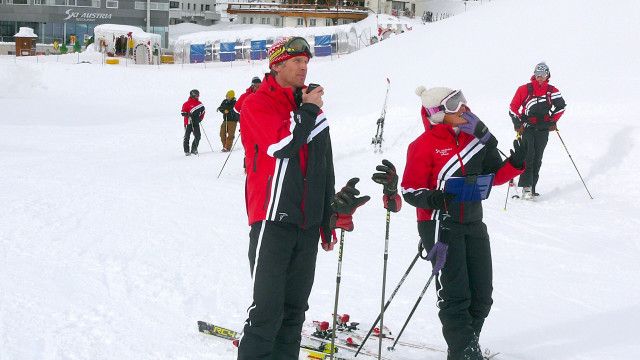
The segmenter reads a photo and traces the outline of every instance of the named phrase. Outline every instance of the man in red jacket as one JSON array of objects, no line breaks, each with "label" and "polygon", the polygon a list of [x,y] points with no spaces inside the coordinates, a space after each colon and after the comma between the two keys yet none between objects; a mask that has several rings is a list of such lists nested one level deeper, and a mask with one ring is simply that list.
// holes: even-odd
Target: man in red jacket
[{"label": "man in red jacket", "polygon": [[[199,142],[201,136],[199,123],[203,120],[205,113],[205,107],[199,100],[199,92],[196,88],[190,91],[189,99],[182,105],[181,115],[183,116],[185,132],[183,140],[183,147],[185,155],[188,156],[192,154],[197,154],[199,150],[197,150]],[[194,137],[190,151],[189,142],[191,133],[193,133]]]},{"label": "man in red jacket", "polygon": [[483,360],[478,341],[483,324],[492,306],[492,266],[488,232],[483,219],[481,199],[466,199],[445,189],[448,180],[458,177],[475,187],[478,178],[488,174],[494,174],[493,185],[504,184],[523,171],[526,145],[516,140],[510,158],[503,161],[497,148],[497,141],[482,121],[471,112],[461,91],[438,87],[427,90],[421,86],[415,92],[422,98],[423,111],[430,123],[430,127],[409,145],[406,164],[401,184],[401,189],[404,200],[417,208],[418,229],[423,247],[428,250],[427,260],[434,260],[433,275],[438,275],[436,279],[439,313],[443,334],[448,345],[448,360]]},{"label": "man in red jacket", "polygon": [[359,191],[355,187],[358,179],[351,179],[339,193],[334,195],[334,171],[328,120],[323,112],[322,86],[308,92],[305,85],[308,63],[312,55],[308,44],[301,36],[283,39],[273,44],[269,52],[270,73],[266,75],[257,92],[246,99],[241,109],[242,141],[246,155],[246,173],[245,198],[250,228],[249,259],[253,282],[253,297],[238,350],[238,360],[255,360],[268,359],[297,360],[308,298],[313,284],[319,237],[324,250],[331,251],[336,241],[334,227],[349,231],[353,230],[352,213],[369,199],[368,195],[358,198]]},{"label": "man in red jacket", "polygon": [[563,114],[566,106],[565,102],[559,90],[553,86],[549,84],[550,70],[546,63],[542,62],[536,65],[530,82],[519,87],[516,92],[510,104],[510,109],[509,113],[513,123],[515,131],[525,139],[528,145],[528,153],[526,158],[527,168],[519,179],[518,186],[523,188],[523,199],[530,200],[539,195],[536,191],[536,185],[538,181],[544,151],[548,141],[548,132],[557,130],[557,122]]},{"label": "man in red jacket", "polygon": [[250,95],[255,93],[258,89],[260,87],[262,80],[258,77],[256,76],[252,78],[252,79],[250,87],[246,89],[245,93],[244,93],[240,96],[235,104],[234,109],[239,115],[241,112],[242,106],[244,102]]}]

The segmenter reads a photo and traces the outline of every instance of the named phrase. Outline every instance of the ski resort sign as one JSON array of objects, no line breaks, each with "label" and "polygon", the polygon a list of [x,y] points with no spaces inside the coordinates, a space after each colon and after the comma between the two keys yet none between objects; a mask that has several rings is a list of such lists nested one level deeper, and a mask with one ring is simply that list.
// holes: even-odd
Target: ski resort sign
[{"label": "ski resort sign", "polygon": [[77,11],[74,9],[69,9],[65,11],[66,17],[62,20],[65,21],[91,22],[98,20],[112,19],[112,14],[108,13],[95,12],[83,11]]}]

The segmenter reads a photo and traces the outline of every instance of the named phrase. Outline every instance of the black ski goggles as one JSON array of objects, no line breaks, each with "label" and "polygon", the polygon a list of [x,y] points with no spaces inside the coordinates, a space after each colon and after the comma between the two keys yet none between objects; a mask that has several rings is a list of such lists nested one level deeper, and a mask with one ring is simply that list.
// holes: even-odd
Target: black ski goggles
[{"label": "black ski goggles", "polygon": [[285,53],[292,57],[301,55],[305,55],[309,58],[313,57],[310,46],[304,38],[300,37],[293,37],[287,41],[282,48],[278,49],[271,54],[270,58],[276,58]]}]

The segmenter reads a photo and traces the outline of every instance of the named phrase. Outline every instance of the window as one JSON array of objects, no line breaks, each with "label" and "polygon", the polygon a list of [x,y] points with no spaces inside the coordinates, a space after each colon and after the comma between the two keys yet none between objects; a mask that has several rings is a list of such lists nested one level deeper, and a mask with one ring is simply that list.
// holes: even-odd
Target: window
[{"label": "window", "polygon": [[304,24],[304,19],[302,18],[297,18],[297,26],[303,26]]},{"label": "window", "polygon": [[106,3],[106,8],[112,8],[116,9],[120,6],[119,5],[118,1],[111,0],[107,0]]},{"label": "window", "polygon": [[254,22],[252,21],[254,21],[252,16],[251,18],[250,16],[249,20],[249,24],[253,24]]},{"label": "window", "polygon": [[266,23],[266,18],[262,17],[264,18],[261,18],[261,24],[266,24],[267,22]]},{"label": "window", "polygon": [[28,5],[28,0],[13,0],[13,4],[16,5]]},{"label": "window", "polygon": [[93,6],[93,1],[91,0],[75,0],[76,2],[76,6],[83,7],[89,7]]},{"label": "window", "polygon": [[309,21],[309,25],[312,26],[316,26],[316,19],[310,19]]},{"label": "window", "polygon": [[244,24],[246,24],[246,17],[242,17],[241,19],[241,23]]},{"label": "window", "polygon": [[190,2],[189,4],[188,2],[187,5],[188,10],[190,10],[191,6]]},{"label": "window", "polygon": [[[161,10],[168,11],[169,9],[169,3],[163,3],[151,2],[150,5],[150,10]],[[147,3],[143,1],[136,1],[134,7],[135,10],[146,10],[147,8]]]},{"label": "window", "polygon": [[205,11],[210,11],[210,5],[205,5]]},{"label": "window", "polygon": [[280,19],[281,18],[277,17],[275,19],[275,26],[280,26]]},{"label": "window", "polygon": [[[33,0],[33,4],[36,5],[46,5],[47,1],[48,0]],[[0,0],[0,4],[1,3],[3,2]]]},{"label": "window", "polygon": [[204,11],[204,4],[200,4],[200,11]]},{"label": "window", "polygon": [[54,5],[58,5],[62,6],[66,5],[66,1],[64,0],[53,0],[53,3]]},{"label": "window", "polygon": [[331,26],[332,24],[332,20],[330,19],[326,19],[325,22],[325,26]]},{"label": "window", "polygon": [[179,2],[177,1],[170,1],[169,4],[169,8],[172,9],[178,9],[179,7]]}]

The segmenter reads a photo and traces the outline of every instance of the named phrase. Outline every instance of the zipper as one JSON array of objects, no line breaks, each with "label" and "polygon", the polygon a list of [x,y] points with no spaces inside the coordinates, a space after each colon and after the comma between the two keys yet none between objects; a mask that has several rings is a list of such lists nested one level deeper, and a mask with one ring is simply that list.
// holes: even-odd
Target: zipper
[{"label": "zipper", "polygon": [[257,167],[256,162],[257,164],[258,149],[258,145],[256,144],[254,145],[255,149],[253,160],[253,172],[255,173],[257,171]]},{"label": "zipper", "polygon": [[267,210],[268,203],[270,199],[270,189],[273,176],[271,175],[269,175],[267,182],[265,193],[265,200],[263,204],[263,210]]}]

